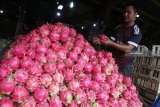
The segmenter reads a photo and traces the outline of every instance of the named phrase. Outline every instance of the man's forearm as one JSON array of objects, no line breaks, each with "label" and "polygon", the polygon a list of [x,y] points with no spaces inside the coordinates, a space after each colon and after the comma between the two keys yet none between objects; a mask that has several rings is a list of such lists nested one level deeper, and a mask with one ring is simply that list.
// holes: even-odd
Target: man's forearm
[{"label": "man's forearm", "polygon": [[114,42],[113,41],[110,45],[109,43],[110,46],[122,51],[127,52],[127,53],[130,52],[133,48],[133,46],[132,45],[128,45],[118,44]]}]

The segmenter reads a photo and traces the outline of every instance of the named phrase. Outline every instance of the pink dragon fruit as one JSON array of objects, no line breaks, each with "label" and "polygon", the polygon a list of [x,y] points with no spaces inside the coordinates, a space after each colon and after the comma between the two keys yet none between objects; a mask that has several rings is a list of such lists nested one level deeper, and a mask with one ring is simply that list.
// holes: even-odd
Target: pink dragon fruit
[{"label": "pink dragon fruit", "polygon": [[6,97],[7,98],[0,99],[0,107],[14,107],[13,102],[13,101]]},{"label": "pink dragon fruit", "polygon": [[76,34],[76,30],[72,28],[70,28],[70,36],[75,36]]},{"label": "pink dragon fruit", "polygon": [[93,69],[93,65],[91,63],[87,63],[84,68],[85,72],[87,73],[91,73],[92,69]]},{"label": "pink dragon fruit", "polygon": [[87,97],[86,93],[82,90],[78,90],[80,91],[76,92],[75,98],[77,103],[80,104],[87,101]]},{"label": "pink dragon fruit", "polygon": [[121,93],[119,90],[112,88],[110,94],[111,92],[111,94],[115,99],[119,98],[119,97]]},{"label": "pink dragon fruit", "polygon": [[87,92],[87,98],[89,101],[93,103],[96,99],[96,93],[93,91],[91,90]]},{"label": "pink dragon fruit", "polygon": [[91,87],[91,83],[92,85],[91,79],[90,79],[86,77],[85,77],[81,80],[80,81],[80,86],[84,89],[90,89]]},{"label": "pink dragon fruit", "polygon": [[64,79],[67,81],[71,81],[74,77],[75,74],[74,73],[71,69],[67,69],[64,73]]},{"label": "pink dragon fruit", "polygon": [[69,34],[70,32],[68,27],[67,26],[63,26],[61,31],[60,40],[60,41],[64,43],[65,42],[66,42],[69,36]]},{"label": "pink dragon fruit", "polygon": [[15,46],[13,50],[14,50],[13,53],[19,57],[25,56],[24,55],[26,50],[25,49],[25,45],[19,44]]},{"label": "pink dragon fruit", "polygon": [[107,41],[107,39],[106,35],[101,34],[101,36],[100,34],[98,38],[102,41]]},{"label": "pink dragon fruit", "polygon": [[105,73],[106,77],[107,76],[111,75],[111,70],[106,66],[102,66],[102,73]]},{"label": "pink dragon fruit", "polygon": [[93,91],[98,91],[100,88],[100,84],[98,82],[94,81],[92,82],[92,86],[91,86]]},{"label": "pink dragon fruit", "polygon": [[102,83],[102,89],[107,92],[110,93],[111,86],[107,83],[109,82],[106,82]]},{"label": "pink dragon fruit", "polygon": [[74,79],[70,81],[69,80],[68,86],[70,90],[74,91],[78,91],[80,87],[80,86],[79,82],[75,79]]},{"label": "pink dragon fruit", "polygon": [[41,103],[37,104],[37,107],[49,107],[49,104],[47,103]]},{"label": "pink dragon fruit", "polygon": [[64,92],[60,92],[60,100],[65,104],[71,104],[73,96],[72,98],[72,92],[68,91],[62,91]]},{"label": "pink dragon fruit", "polygon": [[102,73],[96,73],[95,75],[94,73],[93,79],[99,83],[101,83],[105,81],[105,75]]},{"label": "pink dragon fruit", "polygon": [[35,50],[31,49],[30,48],[27,52],[27,56],[33,59],[35,59],[36,55],[36,54]]},{"label": "pink dragon fruit", "polygon": [[123,95],[126,100],[130,100],[132,95],[131,91],[127,90],[123,92]]},{"label": "pink dragon fruit", "polygon": [[26,88],[21,86],[16,86],[12,94],[13,101],[15,101],[19,103],[20,103],[26,100],[29,94]]},{"label": "pink dragon fruit", "polygon": [[36,63],[33,63],[30,68],[29,70],[29,74],[33,76],[40,76],[42,72],[41,66]]},{"label": "pink dragon fruit", "polygon": [[100,64],[95,64],[97,65],[94,65],[93,69],[93,73],[96,74],[97,73],[101,73],[101,68]]},{"label": "pink dragon fruit", "polygon": [[24,57],[23,57],[20,64],[22,68],[24,68],[28,69],[30,66],[30,64],[31,66],[33,62],[32,59],[26,56]]},{"label": "pink dragon fruit", "polygon": [[[105,52],[104,55],[104,57],[108,59],[109,60],[113,59],[112,58],[112,53],[108,52]],[[113,62],[113,64],[114,64],[114,63]]]},{"label": "pink dragon fruit", "polygon": [[21,102],[21,107],[35,107],[36,106],[36,102],[34,98],[31,96],[29,96],[22,104]]},{"label": "pink dragon fruit", "polygon": [[47,53],[47,48],[46,47],[42,45],[38,45],[36,51],[38,53]]},{"label": "pink dragon fruit", "polygon": [[136,87],[132,84],[128,86],[128,88],[132,93],[136,93]]},{"label": "pink dragon fruit", "polygon": [[40,33],[42,37],[46,37],[49,33],[49,24],[46,24],[42,26],[39,28]]},{"label": "pink dragon fruit", "polygon": [[41,39],[42,44],[46,47],[49,48],[52,44],[51,40],[47,37],[45,37]]},{"label": "pink dragon fruit", "polygon": [[68,58],[69,58],[74,61],[78,58],[78,54],[75,52],[69,52],[68,54]]},{"label": "pink dragon fruit", "polygon": [[52,49],[48,49],[48,51],[46,55],[46,58],[48,62],[56,62],[57,60],[57,56],[56,51],[55,53]]},{"label": "pink dragon fruit", "polygon": [[110,76],[109,75],[106,79],[106,83],[107,81],[111,87],[114,87],[116,85],[116,81],[117,81],[114,77]]},{"label": "pink dragon fruit", "polygon": [[127,102],[124,98],[120,98],[118,101],[119,106],[122,107],[127,107]]},{"label": "pink dragon fruit", "polygon": [[34,93],[34,97],[37,102],[40,103],[41,102],[45,102],[47,100],[48,94],[48,90],[43,87],[40,87],[36,89]]},{"label": "pink dragon fruit", "polygon": [[56,51],[60,50],[61,46],[61,43],[57,41],[53,43],[52,44],[52,50]]},{"label": "pink dragon fruit", "polygon": [[59,84],[55,82],[51,82],[53,83],[49,86],[49,89],[48,89],[51,96],[57,95],[59,92],[60,91]]},{"label": "pink dragon fruit", "polygon": [[89,103],[85,102],[83,103],[82,104],[81,102],[80,107],[91,107],[91,105]]},{"label": "pink dragon fruit", "polygon": [[44,65],[42,64],[47,63],[47,60],[45,54],[41,53],[39,54],[37,54],[36,57],[37,62],[41,65]]},{"label": "pink dragon fruit", "polygon": [[44,85],[46,87],[48,87],[52,82],[52,77],[48,74],[42,74],[40,78],[40,80],[43,86]]},{"label": "pink dragon fruit", "polygon": [[65,66],[66,66],[64,62],[57,62],[56,67],[59,72],[64,72],[65,70]]},{"label": "pink dragon fruit", "polygon": [[109,95],[108,97],[107,92],[103,91],[98,91],[96,94],[96,98],[102,103],[108,100],[109,99]]},{"label": "pink dragon fruit", "polygon": [[125,91],[126,90],[126,86],[124,84],[120,83],[116,85],[116,89],[120,91],[121,92]]},{"label": "pink dragon fruit", "polygon": [[53,81],[58,83],[63,84],[64,76],[63,77],[62,73],[56,72],[56,73],[52,75],[52,79]]},{"label": "pink dragon fruit", "polygon": [[78,74],[82,72],[83,68],[80,64],[75,64],[73,70],[74,68],[74,71]]},{"label": "pink dragon fruit", "polygon": [[7,76],[10,72],[10,70],[9,66],[3,66],[1,67],[0,68],[0,80],[6,77],[7,77]]},{"label": "pink dragon fruit", "polygon": [[63,107],[62,102],[57,96],[54,96],[53,98],[52,96],[49,102],[50,107]]},{"label": "pink dragon fruit", "polygon": [[117,107],[118,105],[118,100],[113,98],[110,98],[109,101],[110,106],[113,107]]},{"label": "pink dragon fruit", "polygon": [[38,78],[36,77],[31,77],[27,80],[26,84],[26,88],[31,92],[35,91],[36,89],[39,85],[40,84]]},{"label": "pink dragon fruit", "polygon": [[59,34],[55,32],[51,32],[49,36],[51,40],[51,41],[55,42],[59,40],[60,35]]},{"label": "pink dragon fruit", "polygon": [[16,84],[14,80],[12,79],[14,78],[8,77],[10,78],[6,78],[0,81],[0,92],[3,94],[7,94],[8,95],[12,92],[13,92],[14,89]]},{"label": "pink dragon fruit", "polygon": [[9,60],[8,64],[9,64],[11,68],[15,70],[16,69],[20,66],[20,59],[17,57],[11,57]]},{"label": "pink dragon fruit", "polygon": [[25,83],[26,82],[28,78],[28,74],[26,70],[24,69],[19,69],[15,72],[14,77],[17,82]]},{"label": "pink dragon fruit", "polygon": [[45,65],[44,63],[44,68],[46,72],[47,73],[51,75],[55,73],[56,71],[56,67],[54,63],[46,63]]},{"label": "pink dragon fruit", "polygon": [[125,85],[130,86],[132,83],[132,81],[130,77],[125,77],[123,81],[125,84]]},{"label": "pink dragon fruit", "polygon": [[73,66],[74,62],[74,61],[69,58],[67,58],[65,62],[65,63],[67,67],[67,68],[71,68]]}]

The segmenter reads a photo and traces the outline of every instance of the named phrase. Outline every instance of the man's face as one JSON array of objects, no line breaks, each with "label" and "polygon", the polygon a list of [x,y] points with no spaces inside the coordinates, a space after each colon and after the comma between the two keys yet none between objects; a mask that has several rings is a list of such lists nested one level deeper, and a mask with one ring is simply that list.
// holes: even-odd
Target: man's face
[{"label": "man's face", "polygon": [[129,7],[126,7],[123,13],[124,21],[127,23],[134,22],[135,18],[136,18],[137,12],[136,13],[132,6],[127,6]]}]

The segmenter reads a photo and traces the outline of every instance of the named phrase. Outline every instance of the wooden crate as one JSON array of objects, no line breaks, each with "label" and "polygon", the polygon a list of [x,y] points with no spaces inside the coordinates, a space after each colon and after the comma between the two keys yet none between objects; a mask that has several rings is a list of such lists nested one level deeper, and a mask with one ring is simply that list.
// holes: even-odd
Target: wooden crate
[{"label": "wooden crate", "polygon": [[146,57],[148,56],[144,57],[143,56],[143,60],[142,65],[149,66],[152,64],[152,57]]},{"label": "wooden crate", "polygon": [[150,74],[151,69],[147,67],[140,65],[135,65],[134,67],[134,71],[133,72],[143,77],[147,77],[147,79]]},{"label": "wooden crate", "polygon": [[141,64],[145,61],[144,60],[143,56],[136,56],[135,59],[135,63],[137,64]]},{"label": "wooden crate", "polygon": [[136,86],[138,91],[138,95],[139,95],[144,105],[144,107],[150,107],[157,97],[160,92],[160,85],[158,81],[154,80],[152,80],[152,79],[148,77],[148,78],[141,76],[137,74],[134,74],[133,77],[133,81]]},{"label": "wooden crate", "polygon": [[152,48],[152,55],[156,56],[160,56],[160,45],[153,45]]},{"label": "wooden crate", "polygon": [[160,56],[142,56],[144,57],[140,56],[137,56],[135,59],[135,65],[138,66],[136,65],[148,67],[150,69],[155,69],[153,68],[160,69]]},{"label": "wooden crate", "polygon": [[144,46],[140,45],[139,45],[136,53],[139,55],[144,55],[147,51],[148,53],[148,48],[147,47],[143,45]]},{"label": "wooden crate", "polygon": [[160,69],[151,69],[150,75],[149,76],[150,78],[158,81],[159,83],[160,81]]},{"label": "wooden crate", "polygon": [[158,56],[156,56],[152,58],[152,61],[151,66],[156,68],[160,68],[160,56],[156,57]]},{"label": "wooden crate", "polygon": [[155,100],[160,93],[160,45],[158,46],[153,46],[152,54],[145,55],[141,56],[143,55],[136,56],[135,61],[133,76],[132,78],[133,82],[136,86],[138,90],[139,95],[143,101],[144,107],[150,107],[151,105]]}]

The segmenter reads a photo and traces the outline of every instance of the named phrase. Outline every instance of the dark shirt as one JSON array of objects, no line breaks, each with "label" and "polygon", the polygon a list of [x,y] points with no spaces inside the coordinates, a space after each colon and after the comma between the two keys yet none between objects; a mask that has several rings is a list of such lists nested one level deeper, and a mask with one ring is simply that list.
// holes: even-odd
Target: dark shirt
[{"label": "dark shirt", "polygon": [[115,58],[117,63],[133,63],[134,58],[135,57],[131,54],[135,52],[142,37],[142,35],[141,31],[137,25],[134,25],[130,27],[126,27],[123,25],[119,25],[119,26],[115,28],[115,34],[113,36],[109,37],[114,41],[119,44],[123,44],[125,45],[130,44],[134,46],[134,47],[131,52],[132,53],[126,53],[123,51],[117,50],[119,49],[114,49],[113,54],[113,55]]}]

